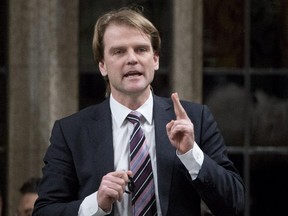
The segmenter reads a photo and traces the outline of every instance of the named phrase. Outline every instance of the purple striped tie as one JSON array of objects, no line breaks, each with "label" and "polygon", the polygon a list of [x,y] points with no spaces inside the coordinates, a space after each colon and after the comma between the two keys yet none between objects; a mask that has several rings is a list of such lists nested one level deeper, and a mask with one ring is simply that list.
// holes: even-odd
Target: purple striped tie
[{"label": "purple striped tie", "polygon": [[147,147],[145,136],[140,124],[141,114],[133,110],[126,118],[134,125],[134,129],[129,141],[130,145],[130,167],[133,173],[133,179],[135,186],[132,192],[132,202],[133,216],[153,216],[157,215],[157,211],[154,185],[152,169],[148,146]]}]

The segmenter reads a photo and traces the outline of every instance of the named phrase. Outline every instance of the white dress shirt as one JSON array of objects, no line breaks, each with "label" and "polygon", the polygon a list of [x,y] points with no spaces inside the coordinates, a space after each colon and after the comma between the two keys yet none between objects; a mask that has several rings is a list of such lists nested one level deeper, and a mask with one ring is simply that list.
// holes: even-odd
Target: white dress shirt
[{"label": "white dress shirt", "polygon": [[[115,100],[111,94],[110,99],[110,105],[112,116],[113,137],[114,157],[114,166],[115,170],[129,170],[130,153],[129,140],[133,130],[133,125],[129,123],[126,117],[132,111]],[[153,117],[153,97],[151,92],[148,100],[140,107],[136,111],[140,112],[144,117],[146,121],[141,122],[141,126],[144,131],[149,147],[149,152],[151,159],[154,178],[157,209],[158,216],[162,216],[159,199],[158,190],[157,167],[155,141],[155,131]],[[204,158],[203,152],[195,142],[193,149],[184,154],[181,155],[176,152],[177,155],[189,172],[193,180],[196,178],[202,165]],[[97,198],[97,191],[86,197],[81,204],[78,212],[78,216],[102,216],[110,213],[105,213],[102,209],[98,207]],[[115,205],[114,214],[116,216],[120,216],[124,215],[131,216],[131,195],[124,192],[123,199],[121,202],[116,201]]]}]

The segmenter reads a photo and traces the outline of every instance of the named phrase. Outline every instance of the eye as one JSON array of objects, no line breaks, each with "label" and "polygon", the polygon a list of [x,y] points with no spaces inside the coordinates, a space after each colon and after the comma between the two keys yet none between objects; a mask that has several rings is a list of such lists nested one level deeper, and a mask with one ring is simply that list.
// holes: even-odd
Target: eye
[{"label": "eye", "polygon": [[144,48],[140,48],[141,53],[142,52],[147,51],[147,49],[143,47]]},{"label": "eye", "polygon": [[148,49],[144,47],[140,47],[139,49],[138,47],[138,52],[142,53],[140,52],[146,52],[147,50]]},{"label": "eye", "polygon": [[117,49],[113,51],[113,55],[118,55],[123,53],[125,52],[121,49]]}]

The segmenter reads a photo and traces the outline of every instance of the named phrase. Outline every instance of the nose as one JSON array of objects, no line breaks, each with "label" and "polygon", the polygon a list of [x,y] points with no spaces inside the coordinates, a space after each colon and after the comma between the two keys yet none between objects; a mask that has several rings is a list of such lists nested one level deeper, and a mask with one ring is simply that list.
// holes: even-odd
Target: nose
[{"label": "nose", "polygon": [[131,50],[126,53],[128,53],[127,56],[128,54],[127,59],[127,64],[133,65],[137,64],[138,60],[137,59],[136,52],[135,54],[134,50]]}]

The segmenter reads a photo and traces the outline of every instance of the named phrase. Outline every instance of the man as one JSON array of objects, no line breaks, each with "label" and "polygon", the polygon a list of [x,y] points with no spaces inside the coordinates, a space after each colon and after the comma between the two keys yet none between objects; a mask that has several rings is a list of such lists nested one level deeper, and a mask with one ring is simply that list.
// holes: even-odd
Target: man
[{"label": "man", "polygon": [[17,212],[17,216],[31,216],[33,211],[34,205],[35,202],[38,197],[37,192],[37,187],[40,181],[40,178],[35,178],[33,177],[24,182],[19,191],[20,191],[21,195],[18,206]]},{"label": "man", "polygon": [[[73,115],[55,122],[50,141],[51,143],[44,158],[45,166],[43,170],[43,179],[39,187],[39,198],[35,203],[34,215],[65,215],[69,216],[80,215],[142,215],[199,216],[201,199],[205,202],[214,215],[231,216],[240,214],[244,207],[244,190],[243,183],[232,162],[228,159],[223,139],[211,114],[207,107],[184,101],[180,101],[177,93],[172,94],[171,99],[158,97],[150,90],[155,72],[159,67],[160,38],[159,33],[152,23],[139,12],[128,8],[123,8],[117,11],[112,11],[100,17],[96,23],[93,41],[93,48],[95,59],[102,75],[107,83],[107,93],[108,97],[104,102],[87,108]],[[135,158],[141,158],[136,163]],[[139,147],[136,151],[133,146]]]}]

